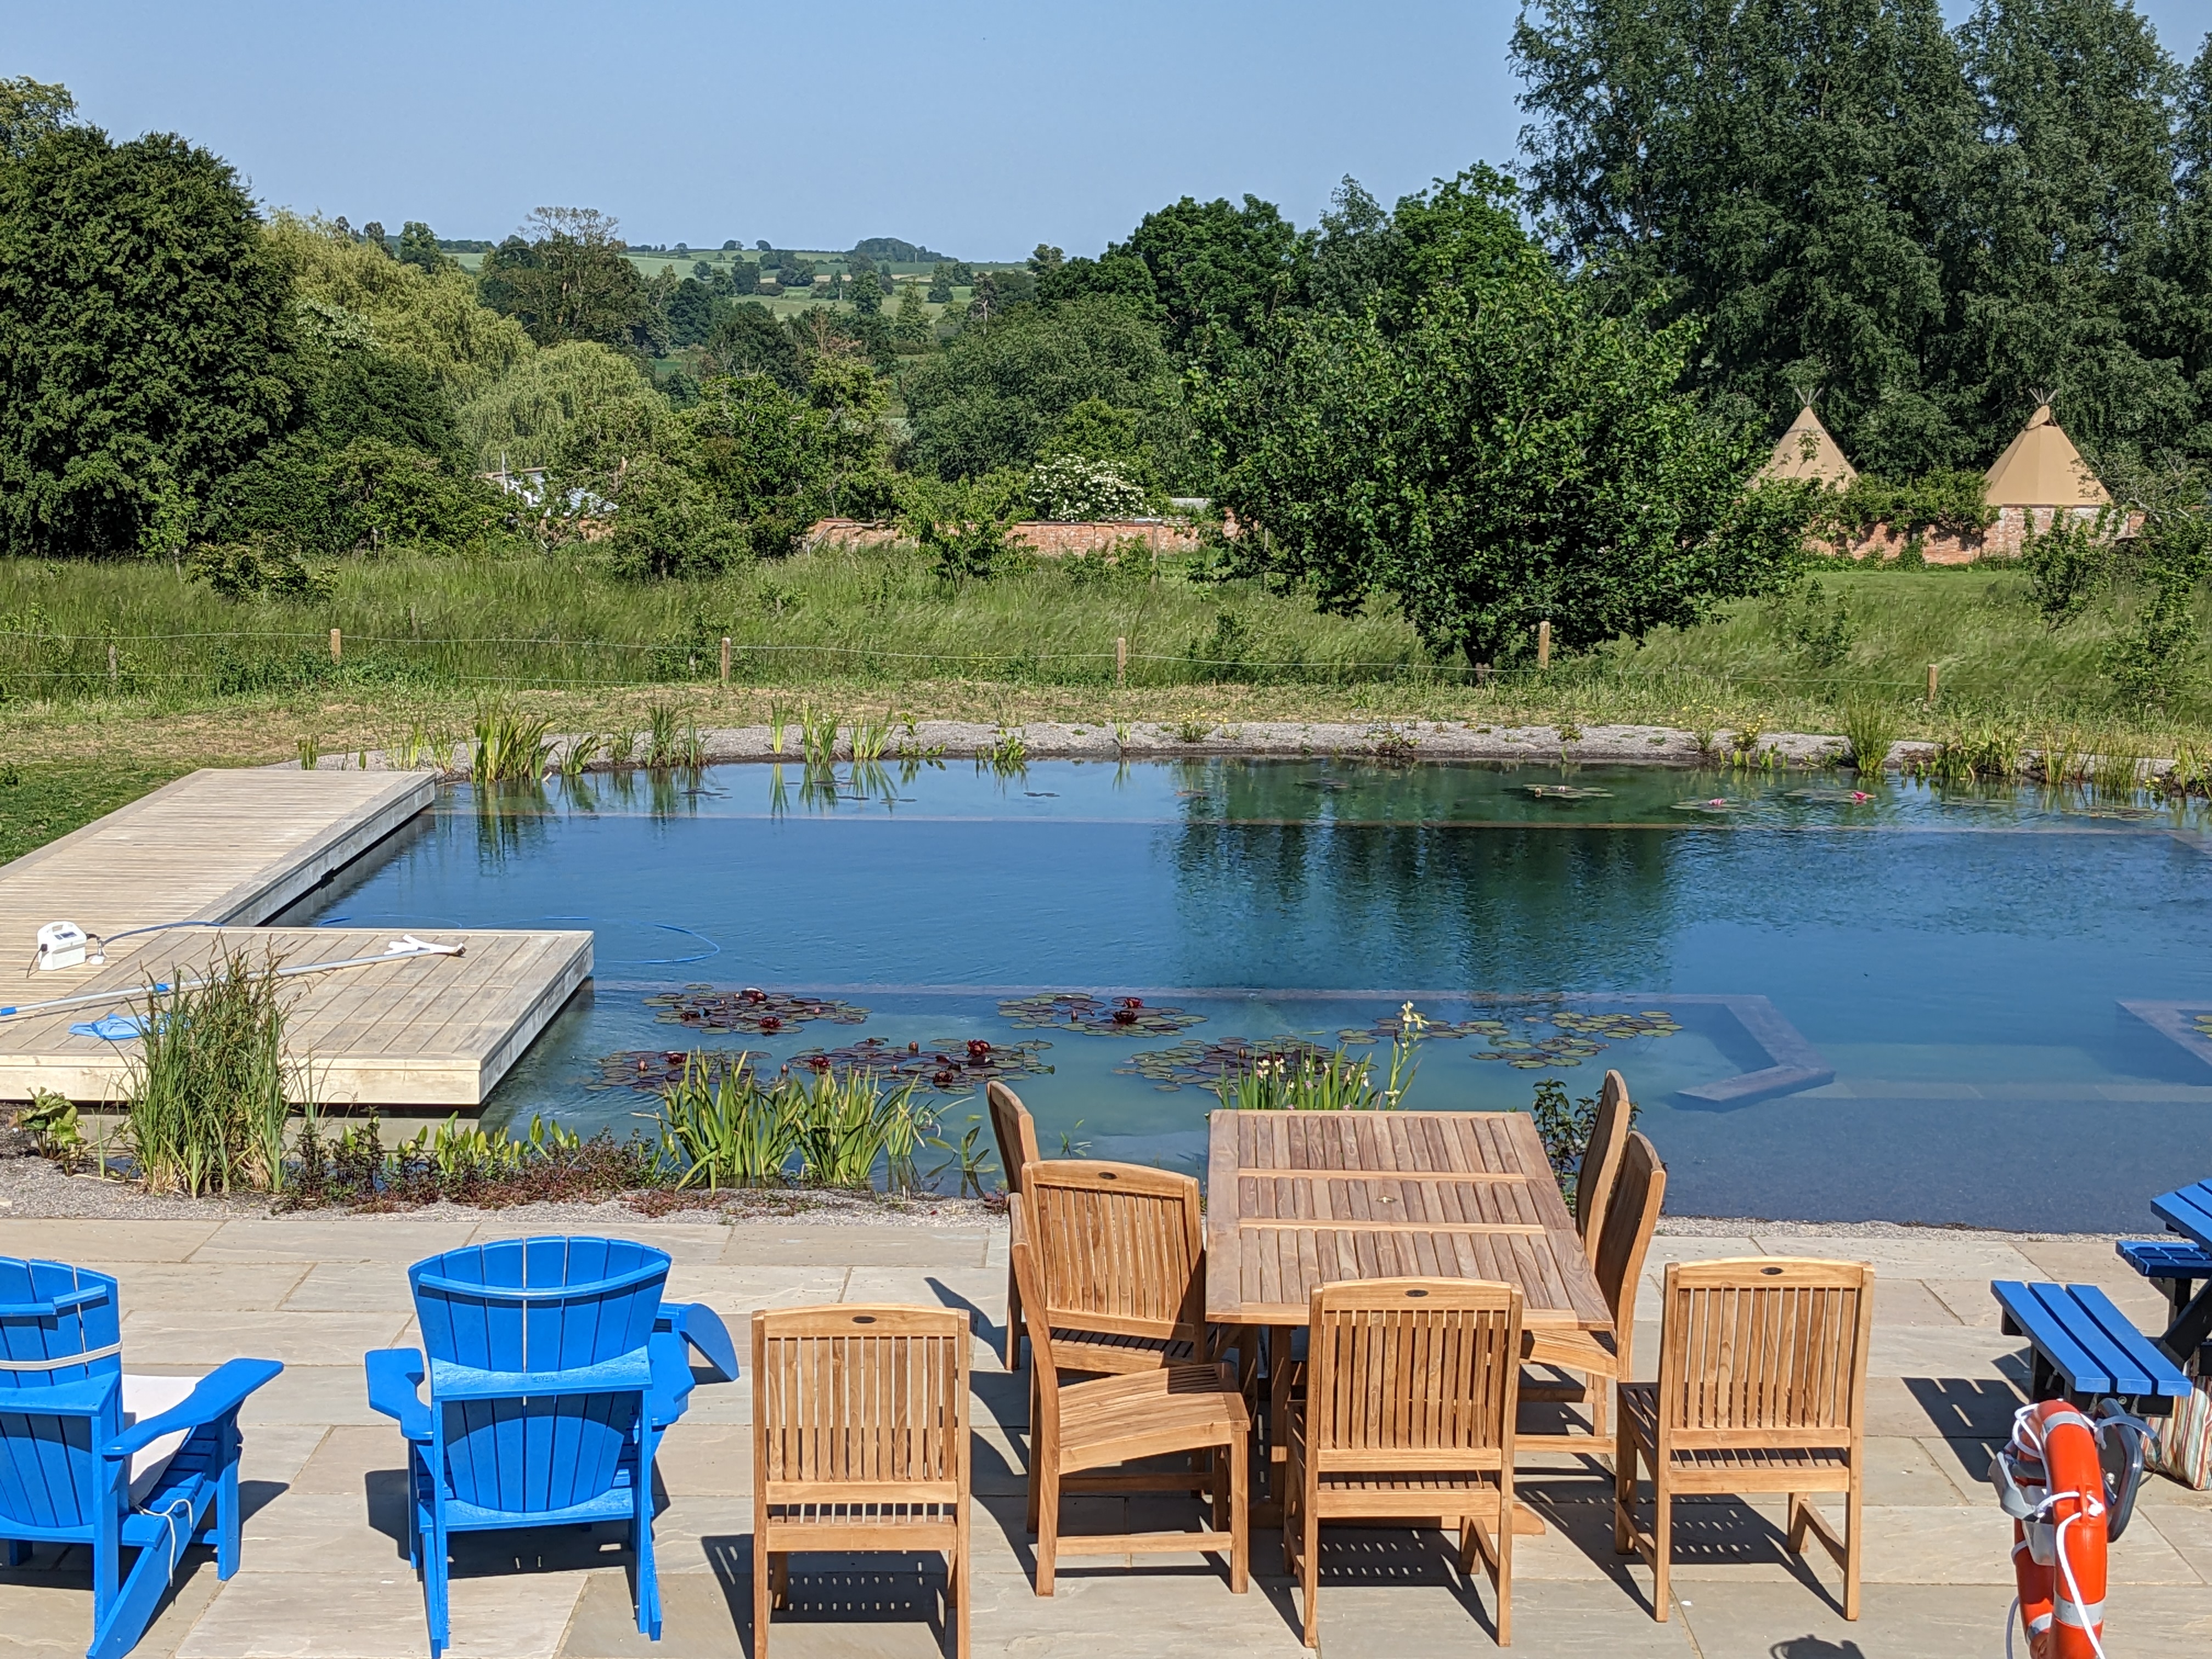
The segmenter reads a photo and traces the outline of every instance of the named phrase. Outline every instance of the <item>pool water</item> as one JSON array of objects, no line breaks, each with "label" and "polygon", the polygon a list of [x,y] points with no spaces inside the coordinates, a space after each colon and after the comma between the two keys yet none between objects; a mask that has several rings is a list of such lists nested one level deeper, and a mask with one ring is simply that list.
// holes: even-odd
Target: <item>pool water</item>
[{"label": "pool water", "polygon": [[[278,921],[400,927],[592,927],[597,977],[499,1086],[488,1122],[546,1112],[581,1128],[635,1127],[654,1098],[620,1080],[696,1047],[753,1053],[757,1065],[866,1042],[923,1076],[955,1137],[982,1103],[966,1079],[970,1043],[986,1043],[1036,1115],[1043,1146],[1195,1168],[1205,1146],[1206,1045],[1302,1041],[1388,1059],[1387,1021],[1404,1005],[1462,1030],[1423,1040],[1409,1107],[1525,1108],[1540,1079],[1593,1096],[1606,1068],[1622,1071],[1668,1169],[1674,1212],[2084,1229],[2153,1225],[2146,1199],[2211,1168],[2212,1017],[2212,959],[2203,946],[2212,848],[2199,808],[2118,811],[2039,792],[1959,793],[1893,781],[1855,799],[1848,776],[1207,759],[1158,763],[1044,763],[1005,776],[963,762],[807,775],[794,764],[588,779],[523,790],[444,789],[434,809]],[[663,1000],[692,985],[708,999],[748,988],[844,1004],[845,1020],[785,1018],[775,1030],[700,1030]],[[1099,998],[1088,1030],[1034,999],[1077,992]]]}]

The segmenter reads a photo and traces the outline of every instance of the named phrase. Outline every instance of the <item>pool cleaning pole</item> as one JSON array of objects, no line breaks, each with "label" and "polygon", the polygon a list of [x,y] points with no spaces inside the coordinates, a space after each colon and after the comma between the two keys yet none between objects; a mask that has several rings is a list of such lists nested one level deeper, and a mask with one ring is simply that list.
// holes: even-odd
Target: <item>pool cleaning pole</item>
[{"label": "pool cleaning pole", "polygon": [[[204,988],[216,981],[200,979],[172,982],[159,981],[134,988],[88,993],[22,1005],[0,1006],[0,1018],[26,1016],[101,1002]],[[382,953],[325,962],[283,967],[274,969],[274,977],[289,977],[351,967],[429,956],[464,956],[465,945],[441,945],[419,940],[410,934],[404,937]]]}]

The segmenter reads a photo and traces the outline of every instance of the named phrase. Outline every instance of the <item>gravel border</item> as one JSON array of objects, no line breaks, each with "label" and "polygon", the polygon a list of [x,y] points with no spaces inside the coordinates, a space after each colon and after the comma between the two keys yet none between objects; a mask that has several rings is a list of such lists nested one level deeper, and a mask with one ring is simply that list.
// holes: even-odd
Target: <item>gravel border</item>
[{"label": "gravel border", "polygon": [[[881,758],[886,762],[931,758],[986,758],[1006,752],[1008,738],[1018,739],[1021,758],[1115,760],[1237,756],[1402,762],[1425,760],[1644,764],[1679,769],[1713,764],[1726,757],[1736,734],[1726,728],[1711,734],[1712,750],[1703,749],[1692,732],[1656,726],[1505,726],[1401,720],[1361,723],[1274,721],[1219,722],[1196,718],[1180,726],[1154,721],[1086,723],[1028,722],[1004,726],[969,722],[925,720],[889,727]],[[795,722],[784,729],[780,749],[769,726],[702,729],[697,733],[705,764],[802,760],[800,732]],[[1834,764],[1849,751],[1846,738],[1830,735],[1773,733],[1757,738],[1756,753],[1802,767]],[[1897,766],[1935,751],[1928,744],[1893,744],[1887,763]],[[322,757],[319,769],[359,769],[359,752]],[[446,776],[465,776],[470,747],[464,743],[451,756]],[[589,737],[556,738],[550,758],[557,760]],[[836,760],[851,760],[853,729],[848,725],[835,750]],[[369,750],[367,770],[394,769],[383,750]],[[607,763],[596,761],[586,769],[608,770]]]},{"label": "gravel border", "polygon": [[[621,1200],[489,1207],[447,1203],[374,1211],[337,1207],[279,1212],[267,1197],[195,1199],[145,1194],[126,1181],[66,1175],[42,1157],[0,1160],[0,1219],[225,1220],[289,1215],[305,1217],[392,1217],[411,1220],[514,1222],[557,1229],[648,1228],[663,1224],[775,1223],[834,1227],[886,1225],[940,1230],[1004,1226],[1002,1208],[975,1199],[908,1200],[836,1193],[724,1194],[714,1203],[649,1215]],[[1797,1235],[1852,1238],[1905,1237],[1971,1240],[2106,1240],[2121,1235],[1984,1229],[1944,1224],[1662,1216],[1656,1229],[1661,1237],[1741,1237],[1752,1235]]]}]

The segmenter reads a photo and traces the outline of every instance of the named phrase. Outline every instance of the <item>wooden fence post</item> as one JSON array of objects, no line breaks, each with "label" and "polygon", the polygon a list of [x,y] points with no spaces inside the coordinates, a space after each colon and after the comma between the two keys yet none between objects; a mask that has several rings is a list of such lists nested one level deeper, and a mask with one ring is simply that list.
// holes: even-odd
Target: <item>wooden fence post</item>
[{"label": "wooden fence post", "polygon": [[1540,670],[1548,668],[1551,652],[1551,622],[1547,619],[1540,622],[1537,631],[1537,665]]},{"label": "wooden fence post", "polygon": [[1926,702],[1931,708],[1936,703],[1939,691],[1939,664],[1931,662],[1927,666],[1926,688]]},{"label": "wooden fence post", "polygon": [[1115,686],[1119,688],[1125,686],[1127,654],[1127,641],[1126,636],[1117,636],[1115,643]]},{"label": "wooden fence post", "polygon": [[333,627],[330,631],[330,650],[331,659],[335,665],[342,661],[342,635],[340,628]]},{"label": "wooden fence post", "polygon": [[722,636],[720,642],[720,677],[721,684],[726,688],[730,683],[732,651],[732,641],[731,636]]}]

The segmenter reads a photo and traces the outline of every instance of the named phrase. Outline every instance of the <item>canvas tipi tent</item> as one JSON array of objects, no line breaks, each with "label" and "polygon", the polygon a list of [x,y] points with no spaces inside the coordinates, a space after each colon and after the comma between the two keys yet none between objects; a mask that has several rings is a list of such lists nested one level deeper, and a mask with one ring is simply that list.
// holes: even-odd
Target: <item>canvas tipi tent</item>
[{"label": "canvas tipi tent", "polygon": [[1759,476],[1771,478],[1818,481],[1837,489],[1847,488],[1859,476],[1808,401],[1778,441]]},{"label": "canvas tipi tent", "polygon": [[2048,403],[2044,402],[1985,474],[1985,501],[1993,508],[2095,509],[2111,505],[2111,497],[2053,416]]}]

